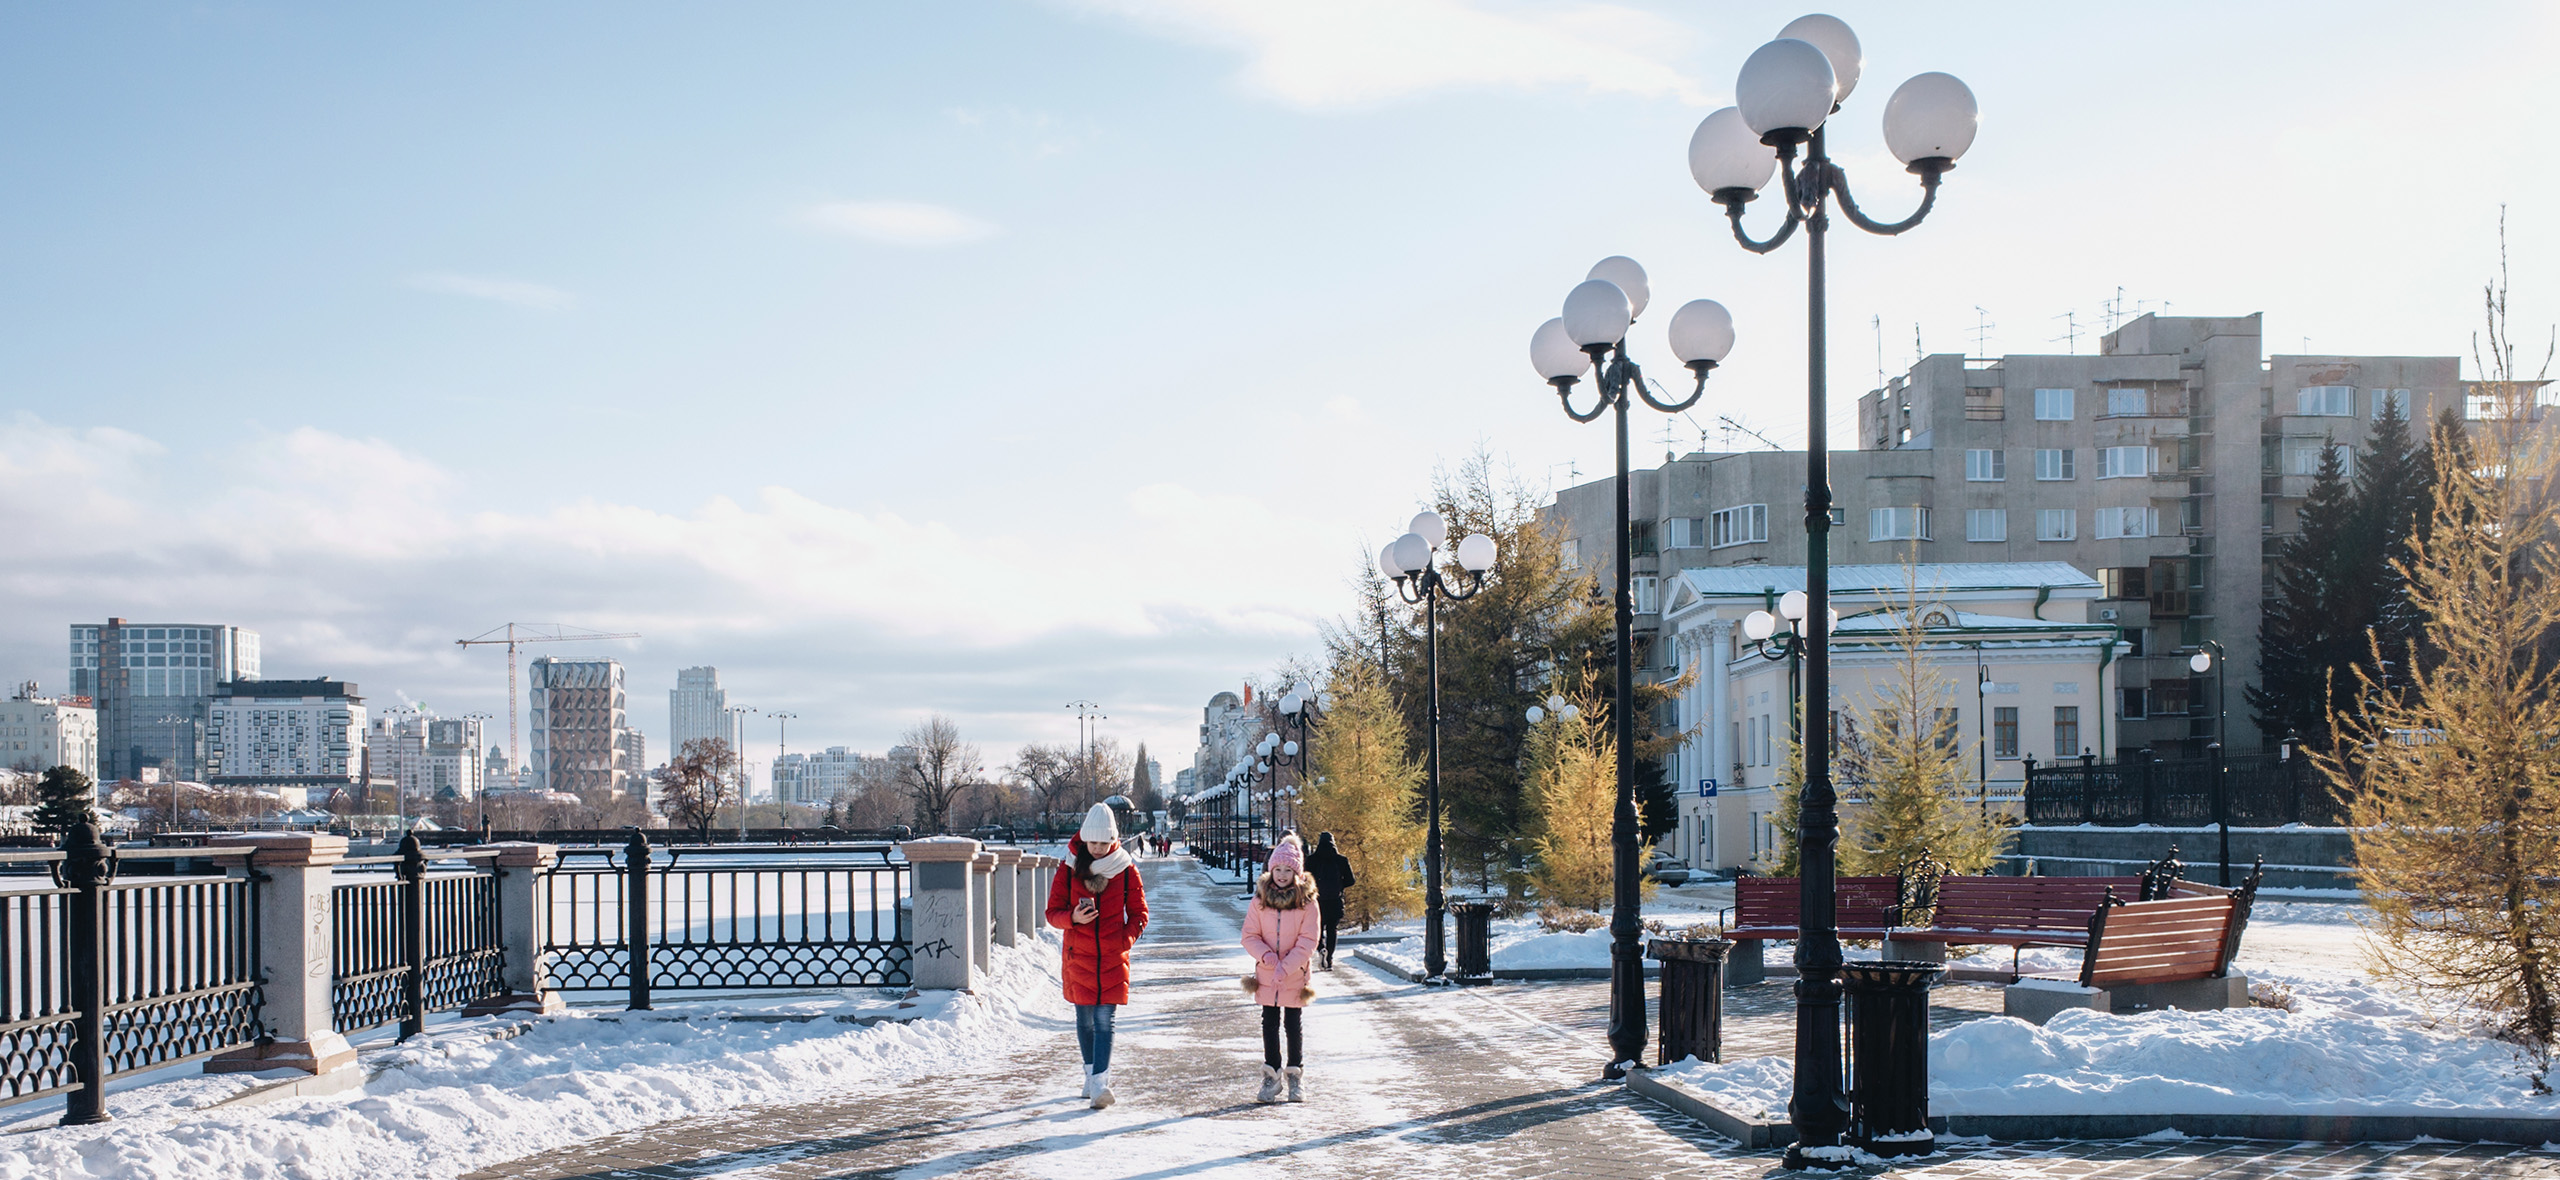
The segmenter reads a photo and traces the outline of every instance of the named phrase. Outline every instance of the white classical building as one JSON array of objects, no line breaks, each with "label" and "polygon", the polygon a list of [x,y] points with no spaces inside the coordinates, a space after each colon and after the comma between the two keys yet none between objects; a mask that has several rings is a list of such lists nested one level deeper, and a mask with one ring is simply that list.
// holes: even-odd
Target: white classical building
[{"label": "white classical building", "polygon": [[10,700],[0,703],[0,768],[38,773],[59,765],[69,765],[96,780],[98,771],[98,731],[96,713],[85,698],[52,698],[39,695],[37,683],[25,682]]},{"label": "white classical building", "polygon": [[[1833,566],[1832,601],[1842,620],[1833,635],[1831,693],[1827,707],[1806,704],[1807,719],[1829,718],[1834,735],[1851,726],[1856,711],[1873,705],[1902,658],[1899,633],[1905,610],[1918,610],[1925,632],[1925,663],[1942,689],[1939,708],[1990,806],[2022,794],[2024,758],[2050,759],[2106,750],[2116,664],[2126,649],[2120,630],[2100,606],[2101,582],[2065,562]],[[1670,851],[1693,867],[1747,866],[1774,852],[1775,785],[1787,761],[1793,661],[1769,658],[1744,635],[1743,622],[1755,610],[1778,612],[1783,595],[1804,588],[1804,566],[1732,566],[1681,570],[1664,605],[1665,632],[1691,682],[1677,704],[1683,739],[1670,766],[1680,802],[1680,823]]]}]

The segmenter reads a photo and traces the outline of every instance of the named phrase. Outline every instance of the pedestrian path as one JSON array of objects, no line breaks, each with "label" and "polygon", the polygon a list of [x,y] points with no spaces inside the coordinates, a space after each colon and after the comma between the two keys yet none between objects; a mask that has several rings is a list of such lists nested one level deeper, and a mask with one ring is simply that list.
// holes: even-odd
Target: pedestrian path
[{"label": "pedestrian path", "polygon": [[[1604,1049],[1590,1015],[1592,987],[1531,984],[1461,990],[1420,988],[1350,965],[1318,977],[1319,998],[1306,1015],[1308,1102],[1264,1107],[1252,1101],[1260,1058],[1258,1015],[1237,982],[1250,963],[1235,942],[1242,907],[1234,887],[1213,885],[1187,861],[1149,861],[1143,867],[1155,919],[1139,951],[1131,1005],[1121,1013],[1114,1065],[1119,1105],[1097,1113],[1083,1104],[1071,1026],[1041,1029],[1019,1054],[945,1078],[671,1123],[489,1168],[473,1180],[597,1180],[707,1178],[790,1180],[948,1176],[1152,1180],[1162,1177],[1764,1177],[1776,1168],[1774,1154],[1741,1152],[1696,1124],[1595,1080]],[[2196,1142],[1959,1148],[1895,1174],[1936,1177],[2201,1177],[2465,1176],[2560,1178],[2560,1155],[2451,1145],[2348,1148]]]}]

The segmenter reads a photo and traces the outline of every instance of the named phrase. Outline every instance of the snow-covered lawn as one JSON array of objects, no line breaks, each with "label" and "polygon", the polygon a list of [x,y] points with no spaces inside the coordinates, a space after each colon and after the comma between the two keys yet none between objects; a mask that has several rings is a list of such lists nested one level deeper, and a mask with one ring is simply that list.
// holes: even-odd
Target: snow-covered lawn
[{"label": "snow-covered lawn", "polygon": [[[926,992],[900,1013],[911,1021],[862,1026],[831,1017],[880,1015],[885,1004],[877,991],[848,992],[839,1000],[797,997],[689,1014],[680,1002],[652,1014],[581,1011],[523,1021],[477,1021],[445,1026],[407,1044],[366,1054],[360,1066],[369,1076],[361,1091],[255,1107],[200,1109],[239,1088],[233,1079],[199,1078],[110,1093],[111,1122],[93,1127],[41,1129],[0,1136],[0,1180],[202,1180],[363,1180],[456,1175],[494,1162],[689,1115],[762,1103],[806,1100],[851,1086],[940,1073],[956,1060],[1010,1053],[1022,1037],[1026,1017],[1052,1023],[1069,1017],[1056,983],[1054,942],[996,950],[992,978],[974,996]],[[732,1020],[728,1014],[745,1010],[765,1018]],[[817,1019],[775,1020],[786,1012]]]}]

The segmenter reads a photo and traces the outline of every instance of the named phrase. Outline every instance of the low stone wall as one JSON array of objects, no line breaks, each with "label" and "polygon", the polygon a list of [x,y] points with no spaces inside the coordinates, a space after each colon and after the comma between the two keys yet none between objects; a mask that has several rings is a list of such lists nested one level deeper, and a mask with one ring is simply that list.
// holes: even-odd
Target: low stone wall
[{"label": "low stone wall", "polygon": [[[2017,828],[2018,842],[1997,870],[2005,873],[2056,876],[2135,875],[2176,844],[2191,879],[2213,883],[2218,875],[2219,833],[2215,827],[2115,827],[2088,825],[2048,826],[2028,825]],[[2352,840],[2346,828],[2236,828],[2229,829],[2234,883],[2260,855],[2266,862],[2265,888],[2354,889]]]}]

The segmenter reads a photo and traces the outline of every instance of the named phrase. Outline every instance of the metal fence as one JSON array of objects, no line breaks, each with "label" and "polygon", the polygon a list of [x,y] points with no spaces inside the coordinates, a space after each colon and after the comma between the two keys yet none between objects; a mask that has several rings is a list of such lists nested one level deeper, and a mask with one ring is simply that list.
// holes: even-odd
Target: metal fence
[{"label": "metal fence", "polygon": [[2193,826],[2225,821],[2234,826],[2265,827],[2292,824],[2335,826],[2344,822],[2344,807],[2328,785],[2301,757],[2248,756],[2218,764],[2209,760],[2097,762],[2093,758],[2039,766],[2030,759],[2026,765],[2025,815],[2029,824],[2064,824]]},{"label": "metal fence", "polygon": [[245,847],[118,851],[101,844],[95,826],[82,825],[59,851],[0,853],[0,1011],[0,1105],[67,1092],[66,1123],[94,1122],[103,1118],[103,1085],[108,1080],[253,1044],[263,1037],[259,918]]},{"label": "metal fence", "polygon": [[433,861],[463,866],[458,870],[433,871],[428,856],[414,839],[404,842],[401,855],[345,859],[339,868],[359,870],[356,876],[332,882],[331,1014],[335,1028],[345,1034],[400,1021],[404,1037],[422,1031],[426,1014],[452,1010],[504,992],[504,955],[493,851],[436,853]]},{"label": "metal fence", "polygon": [[905,901],[911,888],[908,866],[887,844],[808,846],[793,848],[688,847],[659,851],[638,835],[620,847],[562,849],[559,861],[541,880],[536,904],[547,912],[546,985],[560,990],[627,991],[631,1007],[645,1009],[657,990],[745,990],[902,986],[912,983]]}]

